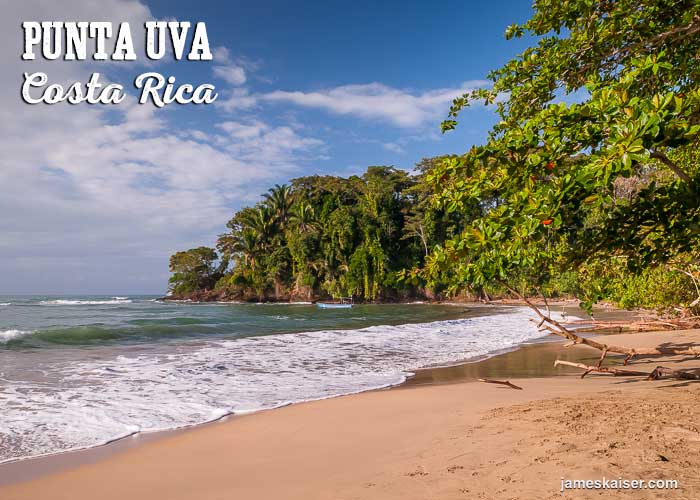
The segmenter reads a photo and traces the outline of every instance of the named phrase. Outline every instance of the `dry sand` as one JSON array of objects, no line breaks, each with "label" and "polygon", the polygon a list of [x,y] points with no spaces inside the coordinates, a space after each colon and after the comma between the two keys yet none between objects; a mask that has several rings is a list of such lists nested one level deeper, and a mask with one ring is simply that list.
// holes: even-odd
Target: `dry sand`
[{"label": "dry sand", "polygon": [[[87,463],[0,488],[0,499],[143,500],[321,499],[326,500],[375,499],[546,499],[551,498],[700,499],[700,423],[700,384],[667,380],[654,382],[592,375],[580,381],[575,369],[559,368],[558,375],[518,379],[522,391],[467,380],[471,377],[496,374],[521,373],[540,376],[548,368],[541,364],[545,356],[562,355],[595,359],[597,352],[585,347],[566,348],[552,344],[529,348],[529,361],[517,361],[524,351],[508,354],[485,363],[422,373],[405,387],[291,406],[175,433],[118,450]],[[680,490],[576,491],[560,494],[561,479],[599,479],[606,478],[647,479],[678,479]],[[621,335],[608,338],[620,345],[643,345],[700,343],[700,330],[682,332]],[[700,367],[700,360],[666,357],[664,365],[674,367]],[[33,468],[31,460],[15,467],[0,467],[0,476]],[[659,363],[659,359],[636,361],[636,368],[650,370]],[[68,455],[51,460],[71,463]],[[495,369],[483,371],[488,362]]]}]

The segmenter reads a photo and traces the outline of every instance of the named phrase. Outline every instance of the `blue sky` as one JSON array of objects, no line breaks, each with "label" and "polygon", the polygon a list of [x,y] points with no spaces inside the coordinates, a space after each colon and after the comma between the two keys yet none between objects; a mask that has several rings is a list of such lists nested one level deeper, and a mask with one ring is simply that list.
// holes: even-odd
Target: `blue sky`
[{"label": "blue sky", "polygon": [[[526,40],[506,41],[503,36],[506,25],[526,20],[530,13],[529,3],[512,1],[475,2],[445,1],[433,6],[425,2],[292,2],[276,1],[202,3],[164,1],[106,0],[97,5],[87,0],[67,0],[58,6],[32,0],[3,7],[0,145],[4,153],[0,165],[0,293],[163,293],[167,285],[167,257],[176,250],[213,242],[234,209],[254,202],[269,186],[296,176],[323,173],[346,175],[362,172],[367,165],[392,165],[409,169],[423,157],[464,151],[483,140],[495,117],[490,110],[477,106],[464,113],[457,131],[443,136],[438,131],[452,98],[467,89],[485,84],[486,74],[524,49]],[[213,62],[148,62],[137,46],[138,61],[131,63],[20,61],[23,20],[130,20],[136,41],[143,21],[154,19],[205,21],[214,56]],[[215,84],[220,95],[216,103],[207,106],[171,105],[159,110],[129,101],[111,109],[88,105],[27,105],[18,98],[23,71],[45,71],[52,82],[86,81],[94,70],[136,94],[131,82],[143,70],[176,76],[178,82]]]},{"label": "blue sky", "polygon": [[[430,5],[424,1],[348,2],[222,2],[216,5],[204,4],[198,7],[194,19],[186,2],[148,2],[156,16],[206,21],[212,45],[222,45],[228,48],[232,57],[255,68],[247,71],[248,83],[253,92],[270,92],[278,90],[310,92],[344,86],[377,83],[414,94],[439,89],[459,89],[463,82],[484,80],[490,70],[498,67],[526,47],[523,41],[506,41],[502,34],[509,23],[526,21],[531,11],[529,2],[505,1],[488,2],[448,1]],[[457,131],[440,138],[438,125],[448,109],[440,107],[436,116],[416,127],[396,127],[384,119],[358,119],[356,114],[340,115],[316,108],[303,108],[283,102],[252,110],[270,120],[292,116],[310,126],[329,145],[328,160],[315,159],[310,166],[312,170],[355,170],[371,164],[391,164],[408,168],[423,156],[462,151],[470,144],[482,140],[493,120],[492,112],[474,108]],[[175,68],[177,74],[195,81],[208,79],[199,62]],[[201,112],[192,117],[204,126],[211,125],[211,112]],[[396,144],[402,151],[386,144]]]}]

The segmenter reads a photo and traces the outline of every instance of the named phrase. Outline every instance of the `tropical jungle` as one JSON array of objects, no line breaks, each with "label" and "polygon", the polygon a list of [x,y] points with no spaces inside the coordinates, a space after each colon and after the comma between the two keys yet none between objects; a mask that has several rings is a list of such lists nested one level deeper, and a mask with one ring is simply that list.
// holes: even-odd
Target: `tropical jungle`
[{"label": "tropical jungle", "polygon": [[170,298],[207,300],[282,301],[348,297],[367,302],[421,300],[490,299],[512,293],[533,296],[578,298],[585,309],[602,300],[627,308],[646,307],[681,314],[697,314],[700,307],[700,17],[698,0],[656,1],[537,0],[530,20],[507,27],[505,38],[529,37],[534,42],[523,53],[489,75],[491,86],[456,97],[441,126],[444,134],[459,126],[460,112],[468,106],[490,105],[499,119],[483,143],[421,161],[408,172],[391,166],[369,166],[363,174],[346,178],[331,176],[303,176],[269,189],[257,204],[234,213],[214,248],[200,247],[175,253],[170,260]]}]

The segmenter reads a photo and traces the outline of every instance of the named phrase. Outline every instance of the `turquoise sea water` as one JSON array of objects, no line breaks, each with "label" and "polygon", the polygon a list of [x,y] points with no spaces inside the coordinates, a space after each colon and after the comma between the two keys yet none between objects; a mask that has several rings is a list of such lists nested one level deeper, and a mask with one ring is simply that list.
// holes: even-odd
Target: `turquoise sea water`
[{"label": "turquoise sea water", "polygon": [[493,353],[542,336],[527,319],[530,313],[520,308],[435,305],[357,305],[351,309],[322,310],[311,304],[200,304],[163,302],[148,296],[24,297],[0,296],[0,462],[99,445],[138,432],[149,432],[199,424],[227,415],[272,408],[290,403],[325,398],[399,384],[416,368],[457,362]]},{"label": "turquoise sea water", "polygon": [[457,318],[463,315],[464,307],[401,305],[356,305],[352,310],[333,310],[321,311],[313,304],[200,304],[163,302],[149,296],[128,296],[50,297],[46,296],[20,297],[0,296],[0,348],[10,349],[29,348],[57,348],[68,346],[177,341],[187,339],[214,339],[300,332],[312,330],[361,328],[379,324],[415,323]]}]

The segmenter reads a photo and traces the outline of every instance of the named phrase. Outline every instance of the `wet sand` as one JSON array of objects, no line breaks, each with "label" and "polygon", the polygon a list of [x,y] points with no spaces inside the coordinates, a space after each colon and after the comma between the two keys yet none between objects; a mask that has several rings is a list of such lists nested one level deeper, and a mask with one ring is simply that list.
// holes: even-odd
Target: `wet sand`
[{"label": "wet sand", "polygon": [[[663,491],[663,498],[697,498],[700,482],[695,472],[700,465],[699,384],[666,380],[657,382],[592,375],[581,381],[575,369],[561,368],[553,375],[548,365],[556,356],[597,360],[598,352],[583,346],[565,349],[559,344],[537,344],[471,365],[422,371],[401,389],[378,391],[285,407],[145,440],[136,438],[137,446],[104,447],[110,452],[81,464],[65,465],[72,458],[93,452],[78,452],[48,459],[66,466],[31,480],[0,487],[2,500],[27,499],[214,499],[246,498],[267,499],[423,499],[482,498],[486,499],[573,498],[659,498],[650,491],[576,491],[560,495],[561,477],[576,479],[625,476],[631,479],[673,478],[680,481],[680,489]],[[700,330],[617,335],[609,340],[622,345],[656,345],[662,343],[700,343]],[[517,375],[522,391],[467,380],[479,377],[513,378]],[[675,357],[662,362],[674,368],[700,365],[697,360]],[[649,371],[661,362],[658,358],[638,360],[634,367]],[[15,464],[14,472],[36,466],[37,460]],[[11,473],[11,465],[0,468],[4,477]]]},{"label": "wet sand", "polygon": [[417,371],[402,387],[412,387],[418,385],[428,385],[466,382],[475,381],[480,378],[492,378],[499,379],[545,377],[562,375],[562,368],[554,368],[554,361],[558,359],[596,364],[598,357],[595,352],[581,349],[565,349],[556,336],[548,337],[549,342],[542,342],[524,345],[513,351],[507,352],[484,360],[445,367],[430,368]]}]

